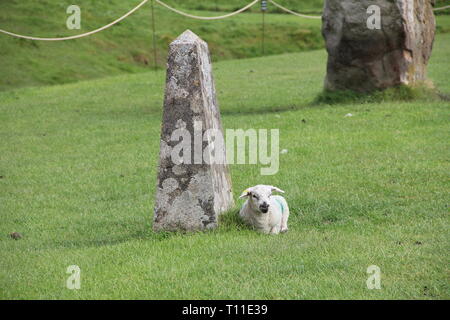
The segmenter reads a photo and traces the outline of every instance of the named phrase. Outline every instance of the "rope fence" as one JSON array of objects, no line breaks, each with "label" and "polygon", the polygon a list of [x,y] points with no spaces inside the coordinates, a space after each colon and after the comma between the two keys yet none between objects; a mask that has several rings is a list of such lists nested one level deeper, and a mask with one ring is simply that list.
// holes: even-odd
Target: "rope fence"
[{"label": "rope fence", "polygon": [[179,10],[172,7],[159,0],[155,0],[157,3],[176,13],[189,18],[201,20],[216,20],[228,18],[243,12],[244,11],[248,9],[261,0],[255,0],[244,7],[234,12],[225,15],[219,16],[208,17],[192,15]]},{"label": "rope fence", "polygon": [[438,8],[434,8],[433,11],[438,11],[448,9],[450,8],[450,5],[449,5],[442,7]]},{"label": "rope fence", "polygon": [[293,11],[284,7],[272,0],[267,0],[275,6],[279,8],[284,11],[299,17],[313,19],[320,19],[323,17],[319,16],[314,16],[306,15],[299,13]]},{"label": "rope fence", "polygon": [[102,27],[92,31],[85,33],[77,35],[65,37],[55,38],[50,38],[36,37],[17,34],[0,29],[0,33],[1,32],[14,37],[38,41],[60,41],[71,40],[84,37],[89,36],[107,29],[112,26],[123,20],[139,9],[150,0],[143,0],[140,4],[121,17],[110,23]]},{"label": "rope fence", "polygon": [[[138,10],[150,0],[144,0],[131,10],[119,18],[108,24],[92,31],[77,35],[62,37],[49,38],[43,37],[37,37],[18,34],[1,29],[0,28],[0,33],[3,33],[13,37],[37,41],[60,41],[71,40],[86,37],[105,30],[125,19]],[[153,1],[173,12],[189,18],[201,20],[214,20],[225,19],[241,13],[247,10],[261,0],[255,0],[238,10],[221,16],[211,16],[213,17],[198,16],[187,13],[172,7],[160,0],[151,0],[153,6]],[[273,0],[268,0],[271,4],[288,13],[302,18],[317,19],[321,19],[321,16],[317,16],[307,15],[296,12],[284,7]],[[438,8],[433,8],[433,11],[437,11],[449,9],[450,5]]]}]

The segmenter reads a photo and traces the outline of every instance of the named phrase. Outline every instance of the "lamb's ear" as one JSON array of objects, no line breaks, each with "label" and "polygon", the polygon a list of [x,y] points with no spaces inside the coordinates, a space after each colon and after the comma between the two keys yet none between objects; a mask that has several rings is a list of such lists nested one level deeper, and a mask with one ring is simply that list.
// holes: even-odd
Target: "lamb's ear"
[{"label": "lamb's ear", "polygon": [[251,191],[250,189],[245,189],[247,190],[244,190],[239,198],[242,199],[240,198],[244,198],[250,195]]},{"label": "lamb's ear", "polygon": [[274,191],[277,192],[282,193],[286,193],[284,191],[276,187],[272,186],[271,187],[271,191],[274,192]]}]

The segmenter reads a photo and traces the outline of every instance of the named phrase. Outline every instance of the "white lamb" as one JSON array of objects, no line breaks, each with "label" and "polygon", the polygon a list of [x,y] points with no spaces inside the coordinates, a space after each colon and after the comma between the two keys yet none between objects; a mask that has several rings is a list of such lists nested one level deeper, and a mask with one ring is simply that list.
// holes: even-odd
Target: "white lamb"
[{"label": "white lamb", "polygon": [[288,231],[287,223],[289,215],[289,208],[287,202],[282,196],[276,195],[272,195],[273,191],[284,193],[285,192],[276,187],[265,185],[259,185],[246,189],[239,198],[249,197],[242,207],[239,214],[244,221],[255,228],[255,229],[264,233],[275,234]]}]

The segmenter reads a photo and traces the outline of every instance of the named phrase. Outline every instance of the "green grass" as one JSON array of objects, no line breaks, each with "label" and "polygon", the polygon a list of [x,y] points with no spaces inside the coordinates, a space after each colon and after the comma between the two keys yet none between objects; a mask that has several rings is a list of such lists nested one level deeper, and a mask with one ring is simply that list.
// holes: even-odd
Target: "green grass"
[{"label": "green grass", "polygon": [[320,94],[317,97],[314,103],[319,104],[369,103],[373,103],[389,101],[412,101],[421,99],[422,100],[433,100],[440,99],[450,101],[450,97],[440,92],[435,88],[433,84],[422,83],[411,86],[402,85],[382,90],[375,91],[370,93],[361,93],[348,90],[346,91],[331,91],[325,90]]},{"label": "green grass", "polygon": [[[162,0],[166,3],[173,7],[179,8],[215,11],[226,11],[231,12],[243,7],[254,0],[180,0]],[[321,13],[323,6],[323,0],[276,0],[276,2],[292,10],[304,13]],[[267,8],[269,12],[273,12],[284,13],[282,11],[268,2]],[[251,9],[252,12],[259,12],[261,8],[261,4],[256,4]]]},{"label": "green grass", "polygon": [[[87,38],[61,42],[39,42],[14,38],[0,33],[0,68],[2,75],[0,82],[0,90],[6,90],[20,87],[64,83],[121,74],[150,71],[154,65],[152,41],[151,6],[147,4],[124,21],[105,31]],[[58,37],[78,34],[96,29],[118,18],[140,2],[139,0],[116,0],[102,1],[82,0],[76,1],[81,9],[81,30],[66,30],[66,9],[72,2],[68,0],[54,1],[50,0],[34,1],[0,1],[0,28],[21,34],[45,37]],[[166,55],[168,44],[184,31],[189,28],[208,42],[215,61],[238,58],[261,56],[261,15],[257,13],[244,13],[228,19],[215,21],[203,21],[186,18],[155,5],[157,50],[157,66],[165,66]],[[270,14],[266,18],[265,54],[269,55],[322,48],[323,42],[320,32],[320,20],[304,20],[291,15],[279,14]],[[219,15],[217,12],[188,10],[192,13],[205,16]]]},{"label": "green grass", "polygon": [[[291,208],[290,233],[277,236],[261,235],[243,226],[236,217],[237,207],[223,216],[220,227],[212,232],[186,235],[151,232],[151,224],[155,192],[164,79],[164,71],[121,76],[57,86],[14,90],[0,93],[0,297],[4,299],[174,298],[275,299],[351,299],[449,299],[449,218],[448,214],[449,174],[448,130],[449,102],[433,99],[421,99],[413,101],[389,100],[379,103],[314,105],[313,101],[322,92],[326,55],[322,50],[258,58],[218,62],[213,65],[224,128],[280,128],[280,147],[290,150],[281,156],[280,172],[273,176],[259,176],[260,166],[231,165],[234,196],[247,187],[260,183],[275,185],[285,190]],[[450,35],[438,35],[430,67],[430,76],[441,92],[450,94],[448,55],[450,51]],[[382,290],[366,289],[366,268],[374,263],[382,270]],[[68,265],[80,265],[82,282],[80,291],[65,289]],[[20,232],[24,237],[16,241],[9,238],[10,232]]]},{"label": "green grass", "polygon": [[[147,4],[131,16],[112,28],[87,38],[63,42],[39,42],[13,38],[0,33],[0,69],[2,76],[0,80],[0,91],[23,87],[66,83],[114,75],[144,72],[151,70],[154,64],[152,43],[151,6]],[[81,30],[66,30],[66,8],[74,2],[67,0],[42,0],[38,1],[9,0],[0,2],[0,28],[21,34],[45,37],[58,37],[79,34],[96,29],[118,18],[140,2],[140,0],[76,0],[82,11]],[[262,55],[261,40],[261,16],[258,5],[249,13],[244,13],[228,19],[216,21],[201,21],[184,18],[158,5],[155,7],[158,66],[164,66],[168,44],[188,27],[208,42],[215,61],[240,58],[258,57]],[[320,31],[321,21],[300,18],[289,14],[280,14],[276,11],[266,15],[265,55],[299,52],[323,48],[324,44]],[[195,14],[207,16],[224,14],[202,9],[215,10],[215,1],[200,0],[167,0],[169,4]],[[281,4],[300,12],[321,12],[322,0],[279,0]],[[217,0],[219,10],[230,12],[245,5],[248,0]],[[438,31],[444,33],[450,30],[450,15],[438,16]]]},{"label": "green grass", "polygon": [[[179,8],[203,10],[233,11],[244,6],[253,0],[162,0],[173,7]],[[295,11],[303,13],[318,13],[322,12],[324,0],[275,0],[278,4]],[[268,2],[268,12],[275,12],[284,13],[282,11]],[[442,7],[448,4],[446,0],[437,0],[435,6],[436,7]],[[260,10],[260,5],[258,4],[252,7],[252,11],[256,12]],[[447,14],[448,11],[440,11],[436,14]]]}]

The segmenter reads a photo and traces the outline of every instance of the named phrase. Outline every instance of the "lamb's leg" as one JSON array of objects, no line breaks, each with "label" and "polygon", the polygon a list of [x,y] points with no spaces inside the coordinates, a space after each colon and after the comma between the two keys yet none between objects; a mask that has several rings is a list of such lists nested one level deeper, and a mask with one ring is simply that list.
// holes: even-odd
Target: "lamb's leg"
[{"label": "lamb's leg", "polygon": [[286,210],[283,212],[281,224],[281,232],[283,233],[288,231],[288,227],[287,224],[289,216],[289,209],[286,204]]},{"label": "lamb's leg", "polygon": [[270,231],[270,234],[277,235],[275,234],[279,234],[280,230],[280,225],[278,225],[273,227],[272,227]]}]

